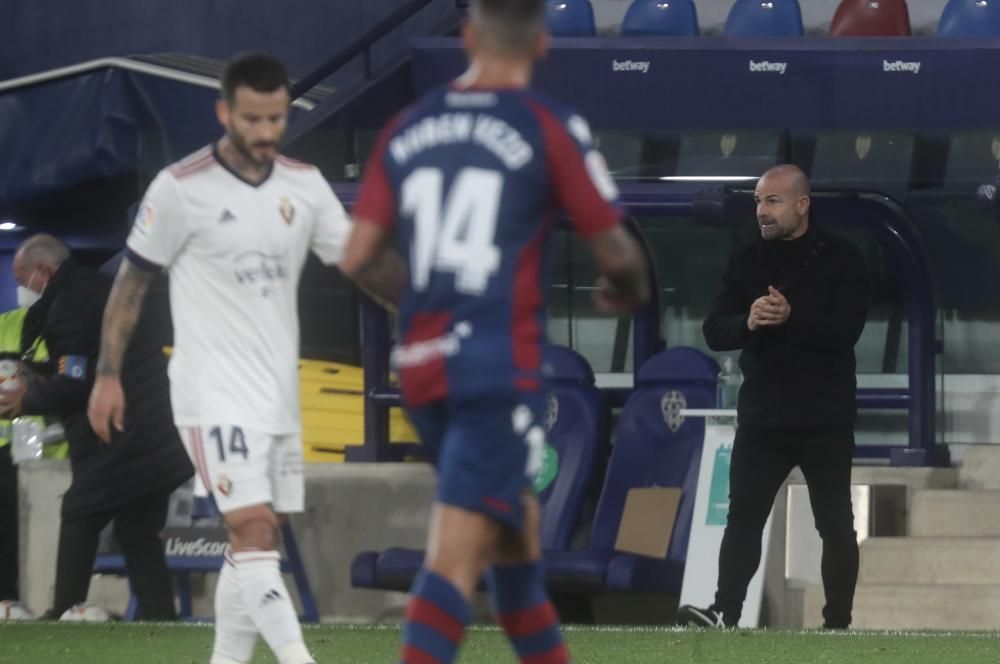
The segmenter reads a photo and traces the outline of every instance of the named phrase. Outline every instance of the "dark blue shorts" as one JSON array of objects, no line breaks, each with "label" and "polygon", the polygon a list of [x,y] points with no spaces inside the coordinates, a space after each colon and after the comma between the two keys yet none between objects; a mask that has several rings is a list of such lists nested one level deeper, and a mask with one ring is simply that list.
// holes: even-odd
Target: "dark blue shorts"
[{"label": "dark blue shorts", "polygon": [[532,486],[529,474],[529,447],[544,446],[543,399],[539,394],[513,391],[467,400],[448,399],[408,410],[410,418],[420,437],[422,445],[438,472],[437,502],[481,513],[519,530],[523,527],[523,495]]}]

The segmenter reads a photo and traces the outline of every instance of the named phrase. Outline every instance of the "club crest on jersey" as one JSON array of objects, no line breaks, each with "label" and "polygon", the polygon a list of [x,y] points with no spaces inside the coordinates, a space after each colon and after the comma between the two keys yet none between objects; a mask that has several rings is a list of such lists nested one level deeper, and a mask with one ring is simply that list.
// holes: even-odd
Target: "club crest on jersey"
[{"label": "club crest on jersey", "polygon": [[279,211],[286,224],[290,225],[294,219],[295,209],[288,197],[284,196],[280,200]]}]

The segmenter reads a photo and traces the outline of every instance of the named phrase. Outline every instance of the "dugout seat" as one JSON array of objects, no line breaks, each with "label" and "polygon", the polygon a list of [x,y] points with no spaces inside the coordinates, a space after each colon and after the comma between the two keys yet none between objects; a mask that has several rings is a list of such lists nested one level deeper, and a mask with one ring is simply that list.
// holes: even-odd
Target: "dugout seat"
[{"label": "dugout seat", "polygon": [[648,161],[648,143],[644,134],[637,131],[615,130],[595,130],[593,133],[595,146],[605,159],[610,173],[617,178],[635,178],[643,175]]},{"label": "dugout seat", "polygon": [[545,8],[546,20],[546,25],[551,35],[559,37],[587,37],[596,35],[596,26],[592,4],[587,0],[546,0]]},{"label": "dugout seat", "polygon": [[[541,541],[544,549],[558,551],[569,550],[574,532],[578,529],[588,497],[596,492],[607,456],[610,412],[601,394],[594,384],[594,374],[584,358],[573,350],[558,346],[547,346],[543,353],[543,362],[551,387],[545,421],[550,448],[536,489],[542,506],[541,523]],[[407,590],[423,562],[424,550],[396,547],[380,552],[369,551],[358,554],[351,564],[352,586]]]},{"label": "dugout seat", "polygon": [[[644,364],[636,379],[636,388],[620,415],[605,481],[594,521],[590,548],[582,551],[547,552],[545,558],[549,585],[559,589],[596,592],[601,590],[679,593],[690,533],[705,426],[705,418],[683,418],[679,411],[683,408],[712,408],[715,404],[715,390],[718,365],[711,357],[694,348],[676,347],[659,353]],[[616,552],[614,548],[629,489],[655,487],[682,487],[683,493],[667,555],[662,559]]]},{"label": "dugout seat", "polygon": [[757,177],[771,167],[788,161],[788,139],[786,133],[780,130],[739,130],[735,131],[701,131],[682,134],[678,151],[676,175],[693,177],[700,176],[718,177],[722,176]]},{"label": "dugout seat", "polygon": [[1000,169],[1000,129],[981,131],[955,132],[950,139],[944,174],[944,187],[948,189],[967,190],[974,191],[979,184],[993,181]]},{"label": "dugout seat", "polygon": [[1000,279],[1000,267],[992,249],[996,244],[996,225],[993,211],[976,199],[975,192],[979,185],[992,182],[1000,169],[1000,127],[992,130],[955,131],[947,138],[947,154],[938,158],[943,164],[943,172],[931,174],[940,177],[940,186],[911,190],[906,199],[906,207],[925,244],[939,295],[938,306],[944,309],[960,309],[969,312],[987,312],[996,310],[998,300],[995,289],[983,288],[983,284],[993,283]]},{"label": "dugout seat", "polygon": [[723,31],[724,36],[757,37],[803,36],[804,32],[801,10],[797,0],[736,0],[727,18]]},{"label": "dugout seat", "polygon": [[633,0],[626,13],[621,28],[621,34],[625,36],[696,36],[700,35],[697,13],[693,0],[673,0],[666,2],[659,0]]},{"label": "dugout seat", "polygon": [[904,192],[908,189],[912,175],[916,142],[915,135],[906,132],[866,131],[860,130],[834,130],[817,133],[810,178],[814,186],[823,186],[865,189],[897,193]]},{"label": "dugout seat", "polygon": [[911,27],[906,0],[842,0],[835,13],[831,25],[829,35],[836,37],[904,36],[911,36]]},{"label": "dugout seat", "polygon": [[937,30],[937,37],[995,37],[1000,36],[1000,3],[995,0],[949,0],[942,13]]}]

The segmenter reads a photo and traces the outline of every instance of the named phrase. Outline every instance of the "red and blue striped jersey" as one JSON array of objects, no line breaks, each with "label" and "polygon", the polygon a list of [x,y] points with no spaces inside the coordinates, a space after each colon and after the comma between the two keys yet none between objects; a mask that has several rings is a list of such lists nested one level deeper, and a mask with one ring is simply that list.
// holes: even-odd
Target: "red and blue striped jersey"
[{"label": "red and blue striped jersey", "polygon": [[594,145],[586,120],[526,89],[459,89],[448,87],[429,93],[393,119],[381,133],[365,174],[353,215],[393,230],[399,251],[409,261],[409,283],[399,312],[400,341],[393,353],[406,405],[417,406],[458,394],[465,397],[514,388],[534,391],[540,387],[541,348],[546,329],[547,243],[554,221],[565,213],[578,233],[586,237],[608,230],[622,219],[615,184]]}]

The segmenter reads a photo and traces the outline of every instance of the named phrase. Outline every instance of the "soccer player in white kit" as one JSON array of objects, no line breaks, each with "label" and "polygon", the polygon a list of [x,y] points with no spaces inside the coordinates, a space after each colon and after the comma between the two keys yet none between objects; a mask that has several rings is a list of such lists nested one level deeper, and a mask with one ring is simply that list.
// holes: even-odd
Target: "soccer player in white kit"
[{"label": "soccer player in white kit", "polygon": [[219,578],[215,600],[216,630],[211,664],[250,662],[259,632],[282,664],[314,663],[305,645],[297,616],[280,572],[277,545],[278,514],[303,511],[304,489],[298,377],[299,337],[297,298],[301,271],[310,249],[329,265],[338,261],[351,226],[342,206],[317,168],[280,156],[276,149],[285,129],[290,100],[285,66],[272,56],[253,54],[239,57],[226,66],[216,113],[226,133],[218,142],[161,171],[149,187],[128,240],[126,255],[105,310],[100,356],[89,411],[91,426],[107,442],[111,426],[121,429],[127,415],[119,375],[124,349],[137,319],[149,281],[160,270],[168,271],[175,340],[169,371],[174,418],[202,483],[214,496],[230,532],[230,550]]}]

